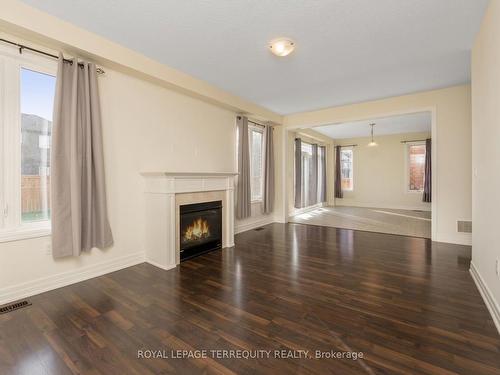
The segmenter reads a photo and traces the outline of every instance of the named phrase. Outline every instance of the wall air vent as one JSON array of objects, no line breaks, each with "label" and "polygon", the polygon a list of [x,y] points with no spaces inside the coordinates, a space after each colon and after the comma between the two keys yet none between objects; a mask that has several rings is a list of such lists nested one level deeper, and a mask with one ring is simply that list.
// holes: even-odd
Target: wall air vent
[{"label": "wall air vent", "polygon": [[29,301],[25,300],[23,301],[22,301],[14,303],[4,306],[0,307],[0,315],[3,314],[4,314],[32,305]]},{"label": "wall air vent", "polygon": [[472,233],[472,221],[457,221],[457,231],[461,233]]}]

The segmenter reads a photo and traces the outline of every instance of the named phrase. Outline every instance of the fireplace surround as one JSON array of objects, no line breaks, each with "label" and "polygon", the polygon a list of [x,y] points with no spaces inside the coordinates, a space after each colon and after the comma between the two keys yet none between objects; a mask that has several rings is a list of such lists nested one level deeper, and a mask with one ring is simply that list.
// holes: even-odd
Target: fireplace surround
[{"label": "fireplace surround", "polygon": [[145,212],[144,243],[147,262],[163,269],[172,269],[181,262],[181,221],[180,216],[181,206],[218,201],[222,202],[221,213],[221,249],[234,246],[234,178],[237,173],[219,173],[145,172],[140,174],[144,177],[145,205]]}]

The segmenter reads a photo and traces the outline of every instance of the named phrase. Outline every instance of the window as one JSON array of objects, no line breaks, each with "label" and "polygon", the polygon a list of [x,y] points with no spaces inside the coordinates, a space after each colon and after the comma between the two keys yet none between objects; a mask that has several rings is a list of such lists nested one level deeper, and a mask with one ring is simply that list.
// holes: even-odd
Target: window
[{"label": "window", "polygon": [[424,188],[425,176],[425,159],[426,149],[425,143],[419,142],[412,143],[407,143],[407,187],[409,192],[423,192]]},{"label": "window", "polygon": [[258,201],[262,200],[263,184],[263,130],[260,128],[251,126],[253,127],[249,127],[249,134],[250,162],[251,190],[251,201]]},{"label": "window", "polygon": [[[300,177],[294,172],[294,185],[295,207],[300,208],[308,207],[325,201],[326,197],[326,147],[317,144],[313,144],[301,140],[300,145]],[[299,156],[299,150],[295,149],[296,154],[294,159]],[[297,178],[300,178],[300,184],[297,184]],[[295,166],[294,171],[296,170],[297,166]],[[296,189],[300,186],[300,189]]]},{"label": "window", "polygon": [[50,135],[39,135],[38,142],[38,144],[39,148],[46,149],[50,149],[50,142],[51,140]]},{"label": "window", "polygon": [[341,182],[343,191],[353,191],[353,149],[341,149],[340,153],[341,159]]},{"label": "window", "polygon": [[17,50],[10,47],[0,47],[0,85],[0,108],[4,109],[0,119],[0,213],[0,241],[50,234],[50,155],[53,105],[55,90],[55,76],[57,65],[55,61],[27,53],[19,54]]}]

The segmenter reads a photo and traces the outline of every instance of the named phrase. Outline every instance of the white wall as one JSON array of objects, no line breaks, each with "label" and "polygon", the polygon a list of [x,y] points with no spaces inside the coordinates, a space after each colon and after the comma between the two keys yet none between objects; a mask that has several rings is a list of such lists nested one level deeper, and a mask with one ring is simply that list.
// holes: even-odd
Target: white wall
[{"label": "white wall", "polygon": [[390,208],[431,210],[431,204],[422,202],[422,193],[408,192],[407,184],[406,145],[401,143],[402,140],[417,140],[431,138],[431,133],[414,133],[410,134],[399,134],[374,137],[379,146],[373,147],[367,146],[370,141],[369,137],[336,140],[336,145],[343,145],[358,144],[353,149],[354,191],[344,191],[343,198],[335,198],[335,204],[345,206]]},{"label": "white wall", "polygon": [[463,244],[471,244],[471,235],[467,233],[457,233],[457,220],[471,220],[472,212],[471,204],[472,186],[471,161],[471,102],[469,85],[462,85],[443,89],[423,92],[367,102],[331,108],[288,116],[284,120],[288,130],[299,128],[316,126],[379,118],[408,113],[427,111],[433,111],[435,115],[436,127],[436,135],[433,131],[434,144],[437,150],[433,155],[437,161],[437,165],[434,171],[437,177],[433,182],[433,210],[437,215],[433,223],[436,227],[435,241]]},{"label": "white wall", "polygon": [[473,48],[472,61],[472,166],[474,171],[472,200],[473,230],[473,246],[471,270],[500,332],[500,269],[497,268],[500,261],[500,149],[499,145],[500,139],[500,1],[491,1]]},{"label": "white wall", "polygon": [[107,190],[110,220],[115,242],[113,247],[104,251],[94,249],[89,253],[77,258],[70,258],[55,261],[46,251],[51,238],[41,238],[4,243],[0,243],[0,302],[16,291],[36,289],[36,285],[50,285],[55,279],[72,280],[71,275],[86,270],[90,273],[118,265],[126,265],[140,262],[143,251],[143,217],[144,213],[143,196],[143,183],[139,171],[187,171],[228,172],[235,171],[235,113],[144,81],[106,68],[106,74],[98,78],[101,97]]}]

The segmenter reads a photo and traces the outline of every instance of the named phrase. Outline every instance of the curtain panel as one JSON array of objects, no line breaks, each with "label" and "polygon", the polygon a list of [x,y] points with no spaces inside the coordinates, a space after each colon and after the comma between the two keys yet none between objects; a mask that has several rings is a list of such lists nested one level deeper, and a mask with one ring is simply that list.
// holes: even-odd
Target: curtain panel
[{"label": "curtain panel", "polygon": [[262,212],[265,214],[269,214],[273,212],[274,200],[275,189],[274,182],[274,175],[275,171],[274,162],[274,151],[273,132],[273,128],[270,124],[265,127],[264,142],[265,140],[264,157],[264,170],[263,193],[263,199]]},{"label": "curtain panel", "polygon": [[425,202],[432,202],[432,158],[431,151],[432,153],[432,143],[431,139],[426,139],[426,148],[425,161],[424,184],[424,189],[422,201]]},{"label": "curtain panel", "polygon": [[302,142],[300,138],[296,138],[295,141],[295,205],[294,203],[295,208],[300,208],[304,207],[304,203],[303,199],[302,188]]},{"label": "curtain panel", "polygon": [[319,146],[319,156],[321,163],[321,168],[318,173],[321,178],[321,183],[319,187],[319,202],[325,202],[326,200],[327,181],[326,178],[326,147],[324,146]]},{"label": "curtain panel", "polygon": [[318,144],[311,144],[312,154],[309,173],[309,191],[307,205],[310,206],[318,203]]},{"label": "curtain panel", "polygon": [[73,59],[72,63],[65,63],[61,53],[59,57],[54,106],[51,158],[52,175],[51,192],[52,245],[54,258],[75,256],[94,247],[105,248],[113,245],[113,238],[108,219],[106,196],[102,132],[96,68],[94,64],[80,61]]},{"label": "curtain panel", "polygon": [[251,216],[251,192],[250,169],[249,137],[248,124],[248,118],[243,116],[238,116],[237,119],[238,143],[238,174],[236,194],[237,198],[236,203],[236,219],[243,219]]},{"label": "curtain panel", "polygon": [[335,173],[334,190],[334,194],[335,198],[343,198],[342,186],[341,167],[341,147],[336,145],[335,150]]}]

